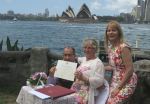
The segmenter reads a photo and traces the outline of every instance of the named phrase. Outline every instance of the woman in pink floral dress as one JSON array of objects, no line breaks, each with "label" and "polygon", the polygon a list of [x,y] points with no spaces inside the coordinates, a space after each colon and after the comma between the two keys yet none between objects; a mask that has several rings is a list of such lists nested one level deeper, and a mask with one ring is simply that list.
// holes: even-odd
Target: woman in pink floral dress
[{"label": "woman in pink floral dress", "polygon": [[132,60],[131,50],[128,44],[126,44],[123,40],[123,33],[121,28],[118,22],[114,21],[110,21],[107,26],[106,30],[105,37],[106,48],[108,53],[109,59],[109,66],[107,66],[106,65],[105,70],[113,70],[113,74],[112,81],[110,85],[110,94],[108,99],[107,104],[122,104],[127,101],[128,98],[133,94],[137,84],[137,77],[135,73],[134,72]]}]

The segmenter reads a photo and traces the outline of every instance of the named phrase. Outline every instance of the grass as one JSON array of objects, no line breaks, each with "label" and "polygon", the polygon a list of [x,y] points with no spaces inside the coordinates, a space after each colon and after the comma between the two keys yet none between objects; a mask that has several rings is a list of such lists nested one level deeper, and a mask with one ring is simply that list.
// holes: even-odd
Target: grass
[{"label": "grass", "polygon": [[4,86],[0,86],[0,104],[17,104],[16,101],[16,99],[21,87],[15,85],[11,86],[10,85],[6,85]]},{"label": "grass", "polygon": [[8,94],[10,95],[6,94],[0,92],[0,104],[18,104],[16,102],[16,98],[17,96],[12,94]]}]

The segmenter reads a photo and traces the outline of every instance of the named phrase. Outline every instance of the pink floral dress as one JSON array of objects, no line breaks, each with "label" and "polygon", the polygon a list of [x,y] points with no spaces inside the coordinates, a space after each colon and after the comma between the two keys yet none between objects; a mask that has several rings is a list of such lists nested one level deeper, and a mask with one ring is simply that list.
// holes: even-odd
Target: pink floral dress
[{"label": "pink floral dress", "polygon": [[[120,45],[120,47],[115,48],[117,49],[112,49],[110,48],[108,49],[109,63],[113,68],[113,74],[112,81],[110,87],[110,93],[116,88],[121,81],[125,73],[125,71],[126,69],[122,59],[122,48],[125,47],[131,48],[126,44],[124,43]],[[116,104],[120,103],[119,104],[123,102],[132,94],[133,94],[134,91],[137,84],[137,77],[135,73],[134,72],[132,76],[126,84],[115,97],[111,98],[110,95],[107,102],[107,104]]]}]

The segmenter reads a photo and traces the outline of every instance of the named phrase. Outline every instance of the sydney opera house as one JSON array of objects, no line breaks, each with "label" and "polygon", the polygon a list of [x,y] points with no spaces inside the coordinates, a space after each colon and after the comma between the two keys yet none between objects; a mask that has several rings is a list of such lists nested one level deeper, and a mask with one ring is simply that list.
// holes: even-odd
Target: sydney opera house
[{"label": "sydney opera house", "polygon": [[76,16],[72,8],[71,7],[70,5],[67,10],[62,12],[62,14],[60,18],[58,19],[62,22],[86,22],[84,23],[88,22],[92,22],[90,23],[97,22],[97,18],[96,15],[91,15],[91,13],[89,9],[86,4],[83,4],[80,9],[78,13],[77,12]]}]

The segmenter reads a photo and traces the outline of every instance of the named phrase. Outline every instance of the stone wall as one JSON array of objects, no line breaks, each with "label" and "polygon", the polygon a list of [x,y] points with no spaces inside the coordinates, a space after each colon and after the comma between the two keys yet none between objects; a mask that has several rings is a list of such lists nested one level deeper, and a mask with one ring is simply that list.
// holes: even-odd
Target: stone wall
[{"label": "stone wall", "polygon": [[63,58],[59,55],[55,55],[57,54],[52,53],[46,48],[38,47],[34,47],[36,48],[32,48],[31,51],[12,51],[0,52],[0,85],[10,85],[18,83],[21,84],[25,84],[27,78],[33,73],[38,71],[42,71],[47,72],[48,68],[49,68],[51,63],[55,60]]}]

